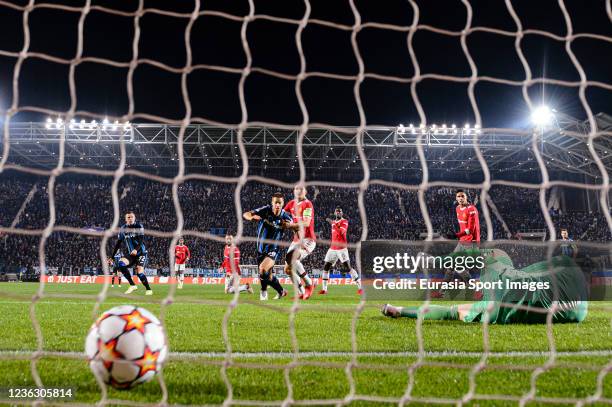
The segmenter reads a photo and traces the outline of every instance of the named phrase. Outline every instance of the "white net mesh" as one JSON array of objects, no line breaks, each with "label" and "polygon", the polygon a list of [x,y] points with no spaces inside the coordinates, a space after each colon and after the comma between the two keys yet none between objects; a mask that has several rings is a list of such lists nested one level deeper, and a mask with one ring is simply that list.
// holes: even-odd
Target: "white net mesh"
[{"label": "white net mesh", "polygon": [[[420,8],[417,2],[409,0],[413,15],[411,24],[405,26],[363,21],[356,1],[349,1],[353,24],[311,18],[311,3],[305,0],[303,17],[296,19],[257,13],[255,1],[249,0],[247,15],[238,15],[206,9],[205,4],[196,0],[192,12],[178,12],[146,7],[144,0],[140,0],[136,11],[128,12],[86,2],[83,7],[31,1],[23,6],[0,0],[0,9],[17,12],[23,19],[23,48],[18,51],[0,50],[0,55],[15,60],[12,72],[12,99],[3,116],[3,144],[0,173],[10,170],[48,177],[47,187],[49,216],[45,227],[40,229],[22,229],[12,226],[0,228],[0,233],[39,236],[38,261],[42,275],[46,273],[45,245],[54,232],[100,237],[100,259],[107,259],[107,243],[115,234],[121,220],[119,187],[122,177],[133,176],[170,186],[177,226],[174,231],[146,230],[149,236],[171,239],[171,249],[181,235],[223,243],[220,236],[197,230],[187,230],[178,191],[183,183],[196,180],[233,185],[237,243],[255,241],[244,233],[241,193],[249,181],[290,189],[295,184],[249,174],[249,160],[243,139],[244,132],[255,125],[298,131],[296,150],[300,182],[310,186],[358,189],[357,205],[361,226],[361,241],[368,238],[368,215],[364,199],[369,186],[376,185],[416,193],[429,241],[434,235],[425,193],[432,187],[447,187],[449,182],[430,181],[428,164],[421,135],[416,137],[416,147],[422,173],[421,183],[413,185],[372,178],[369,160],[364,151],[364,133],[370,129],[362,101],[362,84],[367,78],[410,86],[410,96],[422,124],[428,125],[428,115],[420,99],[419,84],[428,79],[465,84],[476,125],[482,127],[483,122],[475,93],[476,85],[482,83],[498,84],[520,88],[526,105],[531,109],[535,105],[528,90],[535,85],[554,85],[578,90],[579,101],[588,119],[587,147],[599,171],[600,183],[586,185],[576,182],[550,180],[545,158],[539,153],[537,136],[532,138],[532,149],[542,181],[538,184],[493,180],[487,160],[479,145],[479,135],[473,134],[474,152],[483,174],[483,182],[451,185],[480,190],[480,202],[487,202],[489,190],[496,185],[539,190],[539,201],[551,241],[557,238],[556,229],[547,209],[546,192],[556,186],[591,189],[599,192],[599,203],[610,231],[612,226],[608,200],[610,185],[608,170],[594,145],[597,139],[611,136],[612,132],[600,130],[586,96],[587,90],[593,88],[612,90],[612,83],[589,80],[573,49],[574,41],[585,38],[612,43],[612,36],[574,32],[572,18],[563,0],[557,6],[565,21],[565,33],[561,35],[538,29],[525,29],[512,1],[506,0],[504,4],[516,27],[511,30],[472,25],[473,7],[468,0],[461,1],[467,15],[462,29],[454,31],[420,23]],[[358,357],[370,355],[358,348],[358,323],[367,303],[363,300],[352,310],[351,351],[337,354],[350,357],[348,362],[307,360],[313,353],[301,352],[296,327],[296,316],[305,306],[295,298],[289,312],[288,334],[291,340],[292,353],[279,356],[291,358],[288,364],[237,361],[231,343],[229,325],[240,298],[236,291],[227,307],[221,328],[226,353],[213,355],[223,359],[197,361],[219,367],[227,392],[223,405],[346,405],[357,401],[402,404],[416,402],[464,405],[477,401],[559,404],[612,403],[604,394],[606,375],[612,368],[612,361],[603,367],[582,363],[560,362],[551,318],[555,310],[550,308],[546,329],[549,347],[546,361],[539,366],[490,363],[491,358],[501,355],[491,351],[490,328],[486,322],[482,326],[482,350],[469,355],[480,359],[474,364],[434,360],[446,352],[427,352],[424,332],[427,328],[421,319],[416,324],[417,352],[392,353],[388,355],[415,357],[408,366],[362,362]],[[56,167],[48,170],[11,163],[11,119],[20,112],[35,112],[62,117],[66,123],[77,117],[104,119],[102,115],[77,109],[76,71],[84,62],[127,69],[127,114],[110,120],[131,121],[145,120],[180,126],[176,148],[178,173],[170,178],[126,168],[126,146],[122,139],[119,165],[113,170],[67,167],[64,160],[66,150],[65,129],[61,133]],[[112,178],[113,221],[109,229],[99,232],[57,224],[55,187],[58,177],[67,172]],[[363,178],[357,183],[310,181],[304,159],[304,137],[311,128],[324,128],[340,134],[356,135],[356,158],[362,166]],[[236,130],[241,174],[234,178],[194,173],[186,174],[183,140],[188,124],[201,123]],[[238,90],[241,121],[234,125],[194,116],[187,81],[189,75],[199,69],[240,75]],[[291,125],[250,121],[244,82],[255,73],[292,82],[303,121]],[[191,35],[194,23],[207,15],[241,25],[240,38],[246,62],[242,68],[207,64],[193,64]],[[303,84],[309,77],[351,82],[359,120],[356,129],[311,122],[303,93]],[[30,59],[40,59],[68,67],[70,103],[65,111],[22,105],[20,101],[21,75],[24,62]],[[299,58],[299,74],[290,74],[254,66],[246,30],[256,21],[295,26],[295,45]],[[186,114],[179,120],[136,111],[133,80],[136,69],[143,65],[180,75],[180,91]],[[352,50],[359,70],[356,75],[309,71],[302,43],[303,32],[309,24],[349,33]],[[128,63],[105,58],[83,56],[84,31],[89,15],[93,12],[125,17],[133,20],[132,58]],[[405,33],[407,49],[414,74],[408,78],[367,72],[357,37],[368,28]],[[34,10],[47,9],[78,15],[76,51],[69,59],[30,50],[29,19]],[[140,56],[141,19],[150,14],[185,20],[184,41],[186,60],[184,66],[178,67]],[[470,34],[481,32],[513,39],[515,52],[523,67],[524,79],[518,80],[480,75],[467,42]],[[420,31],[458,38],[470,71],[468,76],[422,74],[413,38]],[[562,43],[580,78],[576,82],[535,76],[523,52],[523,40],[528,36],[541,36]],[[349,388],[344,397],[319,400],[295,398],[293,370],[307,366],[344,369]],[[232,368],[278,369],[282,371],[287,392],[284,399],[275,401],[236,398],[228,370]],[[595,391],[586,397],[542,397],[537,394],[538,379],[543,373],[559,367],[597,371]],[[416,375],[420,369],[428,366],[449,369],[469,369],[469,389],[459,398],[415,396]],[[45,351],[40,319],[35,307],[42,298],[63,297],[46,291],[42,279],[30,305],[30,316],[36,336],[36,352],[2,353],[0,360],[27,359],[31,361],[31,374],[37,386],[44,387],[39,359],[49,356],[61,358],[85,358],[79,353]],[[360,394],[357,390],[355,369],[407,369],[408,381],[401,397]],[[531,372],[530,389],[521,396],[477,393],[478,374],[486,370],[526,370]],[[100,384],[101,404],[144,405],[138,402],[108,399],[107,386]],[[175,286],[171,285],[167,296],[161,300],[161,321],[165,321],[167,309],[175,301]],[[486,204],[481,205],[487,232],[486,239],[493,240],[492,214]],[[94,319],[107,296],[109,287],[107,281],[95,298]],[[162,394],[159,404],[167,404],[170,397],[162,374],[158,376]],[[360,270],[360,244],[353,242],[348,246],[356,251],[357,266]],[[170,361],[192,359],[193,355],[173,353]],[[605,5],[608,21],[612,20],[611,2],[607,0]],[[482,129],[486,131],[504,130],[511,133],[530,135],[514,129]],[[76,299],[93,299],[87,295],[78,295]],[[108,265],[103,261],[105,275],[109,274]],[[169,249],[170,265],[173,261],[173,250]],[[584,139],[583,133],[573,133],[575,137]],[[331,242],[322,240],[323,247]]]}]

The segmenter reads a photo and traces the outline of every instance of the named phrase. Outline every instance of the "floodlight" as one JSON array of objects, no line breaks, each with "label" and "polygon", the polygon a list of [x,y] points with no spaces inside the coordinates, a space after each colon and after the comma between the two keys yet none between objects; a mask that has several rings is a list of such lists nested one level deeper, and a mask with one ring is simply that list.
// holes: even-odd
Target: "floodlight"
[{"label": "floodlight", "polygon": [[549,107],[545,105],[542,105],[533,110],[531,118],[533,124],[539,127],[543,127],[547,126],[551,124],[554,116],[553,113]]}]

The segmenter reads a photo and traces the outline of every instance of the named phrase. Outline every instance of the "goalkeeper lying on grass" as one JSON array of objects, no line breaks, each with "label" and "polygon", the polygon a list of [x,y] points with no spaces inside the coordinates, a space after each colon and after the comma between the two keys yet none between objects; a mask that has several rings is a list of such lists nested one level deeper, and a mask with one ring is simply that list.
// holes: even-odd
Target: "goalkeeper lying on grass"
[{"label": "goalkeeper lying on grass", "polygon": [[391,317],[423,318],[427,320],[460,320],[466,322],[485,322],[501,324],[518,323],[546,323],[548,311],[554,307],[552,321],[556,323],[581,322],[586,318],[588,306],[586,281],[581,270],[571,258],[566,256],[557,256],[552,258],[550,265],[545,261],[539,262],[522,269],[515,269],[508,254],[502,250],[494,249],[485,258],[485,267],[480,279],[482,282],[491,281],[501,281],[502,288],[515,284],[548,286],[548,289],[528,290],[507,290],[503,289],[485,290],[483,300],[475,303],[449,306],[430,305],[417,307],[397,307],[386,303],[381,310],[383,315]]}]

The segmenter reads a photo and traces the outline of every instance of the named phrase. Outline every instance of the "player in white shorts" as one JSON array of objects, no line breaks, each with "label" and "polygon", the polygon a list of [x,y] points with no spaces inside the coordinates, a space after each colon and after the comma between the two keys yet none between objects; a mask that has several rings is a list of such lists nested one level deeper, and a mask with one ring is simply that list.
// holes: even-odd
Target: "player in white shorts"
[{"label": "player in white shorts", "polygon": [[327,294],[330,271],[335,265],[339,261],[341,265],[341,271],[344,273],[349,273],[352,279],[358,286],[358,294],[361,295],[363,293],[359,273],[351,267],[347,246],[348,220],[343,217],[343,211],[341,207],[335,207],[335,220],[327,218],[327,222],[330,223],[332,230],[332,242],[330,247],[326,254],[324,269],[322,275],[322,289],[318,294]]},{"label": "player in white shorts", "polygon": [[[229,294],[233,294],[237,286],[239,292],[247,292],[252,294],[253,290],[248,282],[242,285],[240,284],[242,277],[241,278],[240,259],[240,249],[234,245],[233,236],[230,234],[226,234],[225,239],[226,244],[224,248],[223,259],[221,269],[226,272],[224,293]],[[234,276],[238,279],[237,284],[235,284]],[[231,262],[233,257],[233,263]]]},{"label": "player in white shorts", "polygon": [[178,285],[178,289],[182,289],[184,281],[184,274],[186,263],[190,258],[190,252],[189,248],[185,244],[184,238],[180,238],[178,243],[175,247],[175,272],[177,277]]},{"label": "player in white shorts", "polygon": [[[287,251],[285,259],[285,273],[291,276],[298,288],[299,298],[305,300],[310,298],[314,289],[314,285],[312,280],[306,271],[301,261],[307,256],[314,251],[316,244],[316,240],[314,228],[314,208],[312,202],[306,198],[306,189],[304,185],[299,184],[294,187],[294,199],[288,202],[283,211],[290,213],[294,221],[286,227],[294,231],[294,238],[292,243]],[[304,283],[304,287],[298,279],[301,279]]]},{"label": "player in white shorts", "polygon": [[349,262],[349,254],[347,248],[330,248],[327,252],[325,258],[325,263],[330,263],[333,267],[339,260],[340,264]]}]

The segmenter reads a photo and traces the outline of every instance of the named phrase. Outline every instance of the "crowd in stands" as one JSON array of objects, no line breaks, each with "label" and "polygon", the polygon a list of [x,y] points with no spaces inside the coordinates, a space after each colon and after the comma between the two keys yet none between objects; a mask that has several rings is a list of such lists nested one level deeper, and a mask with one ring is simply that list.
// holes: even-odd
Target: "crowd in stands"
[{"label": "crowd in stands", "polygon": [[[54,187],[54,206],[50,206],[47,179],[0,180],[0,226],[13,226],[23,230],[46,229],[50,220],[50,209],[54,210],[54,225],[70,226],[82,230],[103,231],[111,226],[116,212],[118,225],[122,225],[124,212],[132,210],[147,229],[170,233],[176,230],[178,218],[171,185],[130,177],[123,177],[117,186],[118,208],[113,207],[112,178],[77,178],[63,175],[56,180]],[[335,206],[341,206],[349,223],[348,239],[352,244],[362,239],[421,240],[426,228],[417,191],[396,189],[372,184],[363,194],[364,214],[359,211],[359,189],[322,186],[308,187],[308,198],[313,201],[315,212],[315,230],[319,239],[330,239],[330,227],[325,219],[333,217]],[[183,219],[183,229],[216,234],[235,233],[238,229],[238,219],[242,212],[267,204],[274,192],[281,191],[287,201],[293,198],[292,190],[249,181],[239,192],[240,208],[235,206],[236,184],[198,181],[188,181],[178,186],[178,199]],[[488,205],[494,239],[521,239],[521,231],[547,229],[539,202],[539,191],[499,186],[495,186],[488,192],[492,205]],[[102,237],[56,230],[48,236],[42,247],[46,266],[64,269],[81,270],[85,267],[101,267],[100,252]],[[582,212],[563,213],[557,210],[550,210],[551,215],[558,237],[560,229],[566,227],[575,240],[592,241],[610,241],[611,235],[606,220],[601,214]],[[39,264],[40,235],[6,234],[0,237],[0,265],[33,267]],[[433,230],[442,233],[457,229],[454,196],[455,190],[450,188],[430,188],[424,198]],[[192,252],[191,267],[218,268],[222,260],[223,243],[187,235],[185,239]],[[146,242],[149,253],[149,268],[168,267],[170,238],[149,236]],[[255,243],[245,242],[240,245],[243,264],[256,264]],[[305,263],[311,267],[322,267],[327,244],[321,243]],[[479,191],[467,191],[480,212],[481,235],[486,240],[487,232]],[[245,222],[243,236],[256,236],[256,224]],[[114,235],[106,241],[108,254],[117,239]],[[362,235],[367,220],[367,235]],[[292,238],[288,232],[285,240]]]}]

